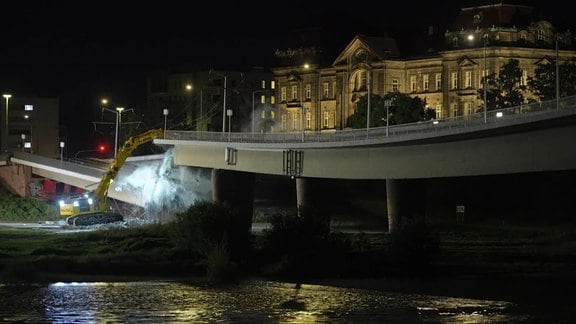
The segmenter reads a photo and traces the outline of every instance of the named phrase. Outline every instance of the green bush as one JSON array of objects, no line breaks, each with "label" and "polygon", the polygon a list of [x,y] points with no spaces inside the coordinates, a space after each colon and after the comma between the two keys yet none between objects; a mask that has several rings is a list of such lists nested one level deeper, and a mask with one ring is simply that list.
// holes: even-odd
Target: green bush
[{"label": "green bush", "polygon": [[242,225],[242,221],[241,217],[237,211],[224,202],[214,202],[200,201],[192,205],[185,211],[176,215],[176,220],[170,224],[170,238],[177,248],[184,250],[193,255],[197,255],[206,258],[212,253],[225,247],[230,256],[230,260],[239,261],[246,255],[250,247],[250,233]]}]

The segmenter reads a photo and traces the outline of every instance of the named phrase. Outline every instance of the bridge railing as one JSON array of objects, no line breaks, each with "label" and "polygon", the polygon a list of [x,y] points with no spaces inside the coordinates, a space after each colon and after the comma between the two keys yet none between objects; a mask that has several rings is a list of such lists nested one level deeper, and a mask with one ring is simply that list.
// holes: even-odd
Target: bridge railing
[{"label": "bridge railing", "polygon": [[339,142],[378,141],[389,142],[469,132],[500,127],[527,123],[569,115],[576,115],[576,95],[555,100],[527,104],[503,109],[487,111],[485,117],[483,111],[464,116],[437,119],[412,123],[360,129],[348,129],[317,132],[309,131],[262,133],[240,132],[211,132],[167,130],[164,139],[175,140],[221,142],[256,143]]}]

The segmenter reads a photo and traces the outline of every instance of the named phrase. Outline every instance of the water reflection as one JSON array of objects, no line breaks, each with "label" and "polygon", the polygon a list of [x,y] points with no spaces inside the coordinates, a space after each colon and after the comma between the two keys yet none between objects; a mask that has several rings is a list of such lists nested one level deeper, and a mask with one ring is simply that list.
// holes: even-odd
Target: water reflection
[{"label": "water reflection", "polygon": [[495,323],[526,322],[534,319],[523,313],[513,304],[508,302],[393,293],[315,285],[298,285],[264,281],[249,281],[236,286],[224,287],[209,287],[169,281],[57,283],[47,285],[32,285],[0,286],[0,320],[5,322],[54,323],[208,323],[216,322],[271,323],[341,323],[372,322],[401,323],[411,322],[440,323]]}]

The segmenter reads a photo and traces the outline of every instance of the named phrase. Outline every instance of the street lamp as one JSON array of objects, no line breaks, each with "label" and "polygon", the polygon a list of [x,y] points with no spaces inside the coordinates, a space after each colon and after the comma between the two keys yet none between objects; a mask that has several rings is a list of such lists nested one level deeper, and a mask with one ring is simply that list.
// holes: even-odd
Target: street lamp
[{"label": "street lamp", "polygon": [[60,168],[62,168],[63,158],[63,151],[65,146],[65,142],[61,141],[60,142]]},{"label": "street lamp", "polygon": [[22,142],[21,147],[23,153],[24,151],[25,142],[26,138],[26,134],[22,133],[21,136]]},{"label": "street lamp", "polygon": [[555,40],[555,44],[556,64],[555,68],[556,76],[556,109],[560,108],[559,107],[559,56],[558,39],[559,39],[558,35],[556,35]]},{"label": "street lamp", "polygon": [[225,131],[225,116],[227,112],[226,108],[226,104],[227,86],[227,76],[224,76],[224,80],[223,99],[223,111],[222,130],[223,134]]},{"label": "street lamp", "polygon": [[13,96],[10,94],[2,94],[5,99],[6,104],[5,109],[5,124],[4,135],[2,139],[2,143],[4,144],[3,151],[7,150],[8,146],[8,138],[9,134],[8,127],[9,104],[9,99]]},{"label": "street lamp", "polygon": [[370,124],[370,108],[371,86],[370,75],[370,71],[368,71],[367,74],[367,118],[367,131],[366,135],[368,139],[369,134]]},{"label": "street lamp", "polygon": [[[116,158],[118,146],[119,129],[119,125],[121,125],[121,115],[125,110],[125,108],[123,107],[118,107],[117,106],[115,110],[113,110],[103,107],[102,110],[104,111],[108,111],[116,114],[115,131],[115,141],[114,154],[114,158]],[[125,111],[127,111],[131,110],[133,109],[129,109]],[[102,103],[105,103],[103,99]]]},{"label": "street lamp", "polygon": [[384,104],[386,108],[386,136],[390,135],[389,134],[389,109],[391,102],[392,101],[388,99],[384,101]]},{"label": "street lamp", "polygon": [[[483,66],[484,64],[483,73],[483,108],[483,117],[484,123],[487,123],[487,83],[488,79],[487,66],[487,46],[488,36],[489,35],[485,34],[482,36],[483,40]],[[474,36],[469,34],[468,38],[470,41],[474,40]]]},{"label": "street lamp", "polygon": [[483,44],[484,50],[483,48],[484,56],[484,72],[483,93],[483,99],[484,103],[483,108],[483,113],[484,123],[487,123],[487,80],[488,76],[487,69],[486,52],[487,38],[487,34],[483,35]]},{"label": "street lamp", "polygon": [[167,127],[167,117],[169,113],[169,110],[165,108],[164,110],[163,108],[164,122],[164,133],[163,137],[165,138],[165,135]]},{"label": "street lamp", "polygon": [[226,114],[228,117],[228,140],[230,143],[231,139],[231,118],[233,114],[233,113],[232,109],[228,109],[226,112]]}]

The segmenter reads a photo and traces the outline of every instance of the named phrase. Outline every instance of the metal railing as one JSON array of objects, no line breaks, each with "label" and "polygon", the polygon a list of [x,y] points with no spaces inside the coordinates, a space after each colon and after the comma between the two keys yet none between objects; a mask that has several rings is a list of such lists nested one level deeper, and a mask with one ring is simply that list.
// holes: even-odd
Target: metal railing
[{"label": "metal railing", "polygon": [[341,145],[345,142],[350,144],[394,142],[464,133],[515,125],[572,115],[576,115],[576,95],[559,99],[557,104],[555,100],[534,103],[503,109],[488,111],[485,123],[483,111],[471,115],[431,120],[413,123],[370,128],[366,129],[349,129],[326,132],[306,132],[302,136],[302,131],[265,133],[237,132],[210,132],[166,130],[165,140],[199,141],[216,142],[285,144],[290,143],[298,145],[309,143],[331,143],[335,145]]}]

